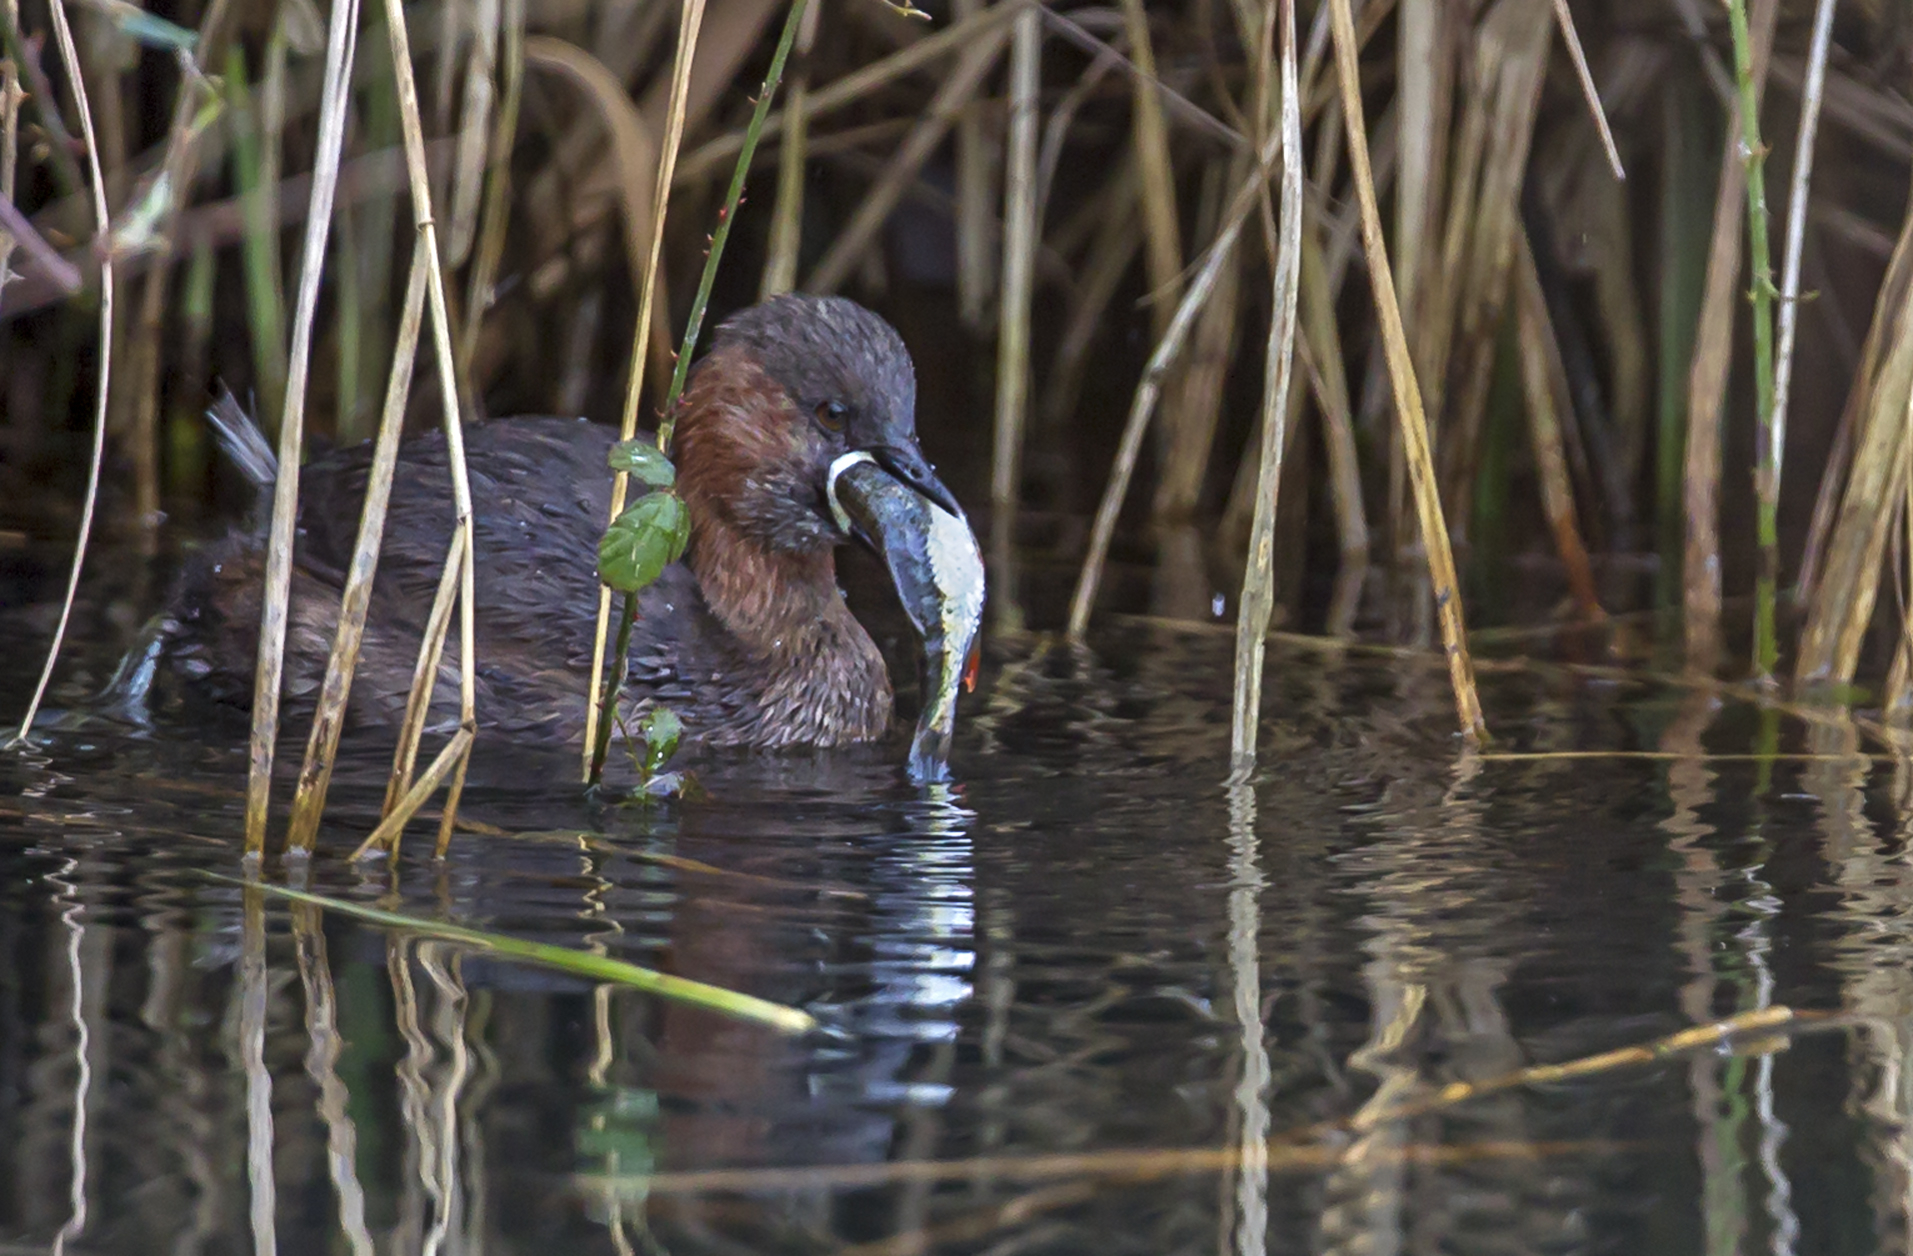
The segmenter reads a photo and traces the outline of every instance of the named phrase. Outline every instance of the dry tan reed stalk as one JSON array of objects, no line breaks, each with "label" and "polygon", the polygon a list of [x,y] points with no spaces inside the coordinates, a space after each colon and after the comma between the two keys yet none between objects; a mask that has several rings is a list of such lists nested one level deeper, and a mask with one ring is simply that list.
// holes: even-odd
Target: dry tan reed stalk
[{"label": "dry tan reed stalk", "polygon": [[[352,861],[363,859],[376,850],[383,850],[390,858],[396,858],[403,828],[448,775],[453,775],[453,784],[448,793],[448,804],[458,791],[457,773],[463,773],[475,734],[470,726],[460,726],[430,765],[390,808],[380,823],[352,854]],[[441,832],[437,853],[442,858],[447,840],[445,819],[441,819]]]},{"label": "dry tan reed stalk", "polygon": [[[912,42],[892,54],[847,75],[810,94],[802,114],[808,122],[867,97],[888,84],[949,54],[969,47],[993,31],[1006,27],[1022,6],[1015,2],[989,5],[974,16]],[[713,139],[686,155],[677,168],[676,179],[681,184],[699,183],[732,166],[744,143],[741,129]],[[787,107],[768,116],[759,139],[765,142],[781,134],[792,112]]]},{"label": "dry tan reed stalk", "polygon": [[[1241,1146],[1175,1149],[1135,1148],[1033,1155],[987,1155],[955,1160],[909,1160],[786,1168],[721,1168],[683,1171],[633,1177],[651,1197],[730,1193],[763,1194],[884,1187],[916,1182],[1030,1182],[1088,1178],[1135,1182],[1236,1168],[1245,1158]],[[1652,1066],[1724,1045],[1753,1034],[1788,1036],[1847,1027],[1849,1017],[1773,1005],[1693,1026],[1658,1039],[1560,1063],[1529,1066],[1486,1079],[1412,1090],[1393,1103],[1374,1104],[1345,1119],[1321,1121],[1279,1134],[1259,1149],[1271,1172],[1306,1172],[1331,1168],[1347,1155],[1345,1140],[1327,1137],[1350,1129],[1358,1132],[1410,1117],[1445,1111],[1476,1098],[1515,1089],[1598,1076],[1626,1068]],[[1505,1154],[1520,1157],[1613,1145],[1580,1143],[1555,1145],[1522,1142],[1394,1149],[1386,1157],[1398,1163],[1464,1163]]]},{"label": "dry tan reed stalk", "polygon": [[[1452,105],[1456,56],[1450,55],[1455,19],[1439,0],[1403,0],[1399,6],[1397,63],[1399,83],[1396,93],[1399,155],[1397,179],[1395,252],[1396,280],[1401,303],[1412,319],[1419,314],[1422,276],[1429,266],[1424,243],[1437,226],[1442,193],[1437,173],[1443,169]],[[1318,173],[1315,184],[1320,187],[1332,186]],[[1426,372],[1433,367],[1425,360],[1418,365]],[[1324,135],[1338,129],[1331,123]]]},{"label": "dry tan reed stalk", "polygon": [[[1702,313],[1696,334],[1689,378],[1685,472],[1685,537],[1683,571],[1685,652],[1689,668],[1710,673],[1719,662],[1721,581],[1719,543],[1719,490],[1722,410],[1732,355],[1731,337],[1738,305],[1745,183],[1736,103],[1724,145]],[[1757,96],[1764,83],[1778,14],[1778,0],[1756,0],[1750,19],[1753,40],[1752,71]]]},{"label": "dry tan reed stalk", "polygon": [[476,240],[481,200],[486,180],[492,136],[491,115],[497,95],[498,61],[502,14],[501,0],[468,0],[464,7],[472,36],[464,73],[464,92],[459,123],[454,133],[456,149],[443,230],[443,262],[453,269],[463,264]]},{"label": "dry tan reed stalk", "polygon": [[[1299,296],[1303,359],[1324,425],[1324,444],[1334,505],[1343,574],[1358,577],[1369,563],[1370,541],[1341,340],[1320,243],[1308,218],[1304,219]],[[1330,635],[1340,635],[1352,626],[1353,605],[1348,606],[1346,623],[1331,618]]]},{"label": "dry tan reed stalk", "polygon": [[1807,683],[1846,683],[1854,674],[1865,629],[1872,619],[1881,565],[1893,512],[1894,481],[1906,439],[1905,408],[1913,386],[1913,216],[1909,216],[1879,293],[1863,359],[1849,403],[1857,415],[1854,455],[1825,554],[1825,569],[1811,595],[1796,657],[1796,680]]},{"label": "dry tan reed stalk", "polygon": [[[101,251],[100,294],[101,302],[99,364],[95,419],[87,483],[72,564],[55,631],[29,706],[6,746],[17,745],[27,737],[48,688],[71,617],[96,510],[106,430],[112,360],[114,300],[114,269],[110,250]],[[50,0],[49,9],[60,54],[75,99],[88,156],[96,241],[104,243],[110,227],[104,175],[96,147],[90,103],[65,9],[66,0]]]},{"label": "dry tan reed stalk", "polygon": [[[403,135],[414,224],[419,244],[427,255],[426,277],[449,475],[452,484],[455,534],[463,539],[457,551],[459,628],[460,731],[467,751],[476,732],[475,568],[472,499],[466,461],[449,312],[447,305],[411,51],[402,6],[389,2],[385,7],[395,86]],[[465,757],[462,751],[443,809],[445,831],[454,823],[464,778]],[[429,653],[436,659],[439,647],[428,639],[421,644],[421,661]],[[425,718],[422,704],[417,718]]]},{"label": "dry tan reed stalk", "polygon": [[515,143],[525,75],[525,0],[504,0],[501,18],[504,50],[502,70],[503,92],[490,145],[484,204],[480,216],[475,260],[469,275],[465,318],[456,373],[466,396],[478,396],[477,382],[471,376],[485,314],[492,303],[497,272],[502,256],[511,209],[511,158]]},{"label": "dry tan reed stalk", "polygon": [[[980,110],[969,109],[957,121],[955,143],[957,209],[955,214],[957,306],[959,319],[973,331],[985,331],[990,314],[989,304],[994,278],[996,231],[994,196],[996,152]],[[985,10],[985,0],[953,0],[952,15],[959,25],[975,18]],[[788,109],[794,120],[803,115],[802,100],[793,93]]]},{"label": "dry tan reed stalk", "polygon": [[1472,196],[1450,201],[1448,212],[1465,233],[1462,269],[1448,272],[1455,302],[1456,328],[1451,357],[1428,360],[1426,370],[1454,375],[1454,385],[1429,390],[1447,396],[1445,408],[1429,407],[1441,429],[1440,461],[1444,472],[1443,500],[1453,529],[1465,536],[1470,521],[1483,422],[1500,329],[1509,299],[1516,241],[1521,233],[1519,208],[1548,61],[1551,27],[1549,15],[1525,0],[1502,0],[1482,17],[1475,38],[1475,73],[1466,110],[1483,112],[1483,136],[1478,185]]},{"label": "dry tan reed stalk", "polygon": [[1045,424],[1059,423],[1075,406],[1086,360],[1104,316],[1142,243],[1140,233],[1134,230],[1135,198],[1126,193],[1134,177],[1133,155],[1124,157],[1095,198],[1105,211],[1076,283],[1075,301],[1069,312],[1048,377],[1039,412]]},{"label": "dry tan reed stalk", "polygon": [[967,107],[1001,54],[1008,32],[996,28],[961,51],[956,64],[843,229],[804,284],[806,292],[833,293],[849,276],[927,160],[932,156],[959,115]]},{"label": "dry tan reed stalk", "polygon": [[[645,371],[645,347],[650,340],[659,284],[659,264],[668,200],[685,123],[692,68],[704,11],[704,0],[684,0],[673,67],[660,161],[654,185],[650,239],[646,247],[643,286],[630,354],[631,366],[620,429],[621,440],[635,439]],[[599,696],[604,680],[605,655],[610,619],[611,589],[601,585],[586,706],[587,712],[581,762],[582,780],[591,780],[599,719]],[[628,488],[628,472],[615,472],[609,522],[623,512]]]},{"label": "dry tan reed stalk", "polygon": [[1624,182],[1626,174],[1597,89],[1588,65],[1579,35],[1574,23],[1568,0],[1554,0],[1554,14],[1576,72],[1590,116],[1596,127],[1614,178]]},{"label": "dry tan reed stalk", "polygon": [[[1902,440],[1897,514],[1904,528],[1901,535],[1903,583],[1900,588],[1901,634],[1895,648],[1881,704],[1882,720],[1890,726],[1905,728],[1913,717],[1913,440]],[[1905,422],[1913,430],[1913,392],[1909,392],[1909,402]]]},{"label": "dry tan reed stalk", "polygon": [[440,671],[443,649],[457,595],[467,540],[464,530],[453,531],[437,590],[424,627],[396,747],[382,807],[382,816],[389,817],[412,787],[418,749]]},{"label": "dry tan reed stalk", "polygon": [[1581,537],[1559,419],[1572,405],[1542,282],[1526,237],[1519,239],[1514,279],[1520,373],[1543,504],[1580,616],[1598,622],[1604,618],[1586,547]]},{"label": "dry tan reed stalk", "polygon": [[[1228,498],[1214,530],[1215,539],[1229,552],[1247,556],[1257,499],[1257,486],[1260,467],[1258,458],[1245,456],[1237,460]],[[1302,431],[1301,422],[1310,391],[1305,343],[1298,345],[1298,352],[1305,358],[1303,370],[1291,374],[1291,385],[1283,420],[1286,430],[1283,457],[1286,466],[1296,468],[1289,460]],[[1263,432],[1263,418],[1259,407],[1244,450],[1260,450]],[[1292,484],[1297,478],[1297,469],[1289,469],[1284,474]],[[1278,513],[1277,526],[1280,533],[1284,515]],[[1278,578],[1286,573],[1278,569]]]},{"label": "dry tan reed stalk", "polygon": [[1777,507],[1784,450],[1800,298],[1800,275],[1812,173],[1835,6],[1833,0],[1818,0],[1795,145],[1779,298],[1777,355],[1774,370],[1774,403],[1769,468],[1762,468],[1761,490]]},{"label": "dry tan reed stalk", "polygon": [[614,183],[621,212],[626,256],[632,269],[632,284],[642,306],[649,273],[644,263],[662,218],[655,217],[663,200],[658,193],[659,154],[655,137],[648,131],[643,116],[628,95],[622,82],[600,61],[587,52],[552,36],[537,35],[526,38],[526,61],[532,67],[563,74],[588,95],[610,133]]},{"label": "dry tan reed stalk", "polygon": [[[20,106],[24,99],[24,91],[20,84],[18,69],[4,48],[0,48],[0,199],[11,206],[15,193],[18,151],[18,130]],[[0,228],[0,307],[6,306],[5,290],[12,277],[9,267],[11,253],[16,243],[13,234]],[[6,30],[18,30],[18,0],[4,0],[4,6],[0,8],[0,20]]]},{"label": "dry tan reed stalk", "polygon": [[[1224,263],[1215,288],[1199,316],[1186,360],[1170,386],[1164,416],[1161,461],[1151,515],[1158,525],[1189,522],[1196,512],[1207,473],[1236,339],[1242,265],[1231,265],[1232,258]],[[1224,187],[1238,186],[1251,166],[1236,153],[1213,157],[1206,172],[1198,233],[1205,238],[1212,229]],[[1156,302],[1152,308],[1167,312],[1167,303]]]},{"label": "dry tan reed stalk", "polygon": [[759,293],[760,301],[791,291],[796,283],[802,238],[809,145],[809,128],[804,106],[808,97],[810,60],[824,0],[810,0],[804,12],[793,51],[795,64],[789,74],[786,95],[789,121],[779,156],[780,165],[765,266]]},{"label": "dry tan reed stalk", "polygon": [[288,849],[311,850],[319,825],[357,662],[378,562],[422,322],[428,258],[421,238],[415,246],[372,463],[368,469],[359,531],[345,581],[334,638],[289,819],[286,843]]},{"label": "dry tan reed stalk", "polygon": [[[992,525],[1000,549],[1007,549],[1014,528],[1019,490],[1019,474],[1030,381],[1030,314],[1034,277],[1033,261],[1039,229],[1036,200],[1036,170],[1042,25],[1039,11],[1026,5],[1013,24],[1008,90],[1010,108],[1005,167],[1005,194],[991,478]],[[995,598],[999,617],[1014,612],[1014,597]]]},{"label": "dry tan reed stalk", "polygon": [[1283,153],[1279,238],[1273,265],[1273,312],[1267,348],[1257,490],[1248,561],[1240,597],[1235,644],[1231,747],[1231,781],[1244,782],[1255,765],[1266,635],[1274,603],[1273,546],[1297,328],[1302,264],[1303,206],[1303,157],[1293,0],[1276,0],[1268,9],[1271,22],[1280,28],[1280,131]]},{"label": "dry tan reed stalk", "polygon": [[196,117],[212,93],[204,72],[224,56],[225,31],[229,21],[230,0],[212,0],[203,14],[190,67],[180,85],[156,188],[140,199],[161,196],[149,229],[154,256],[151,276],[143,291],[132,343],[133,369],[129,386],[135,408],[132,437],[135,472],[135,509],[147,544],[156,543],[159,518],[158,378],[161,355],[161,325],[168,288],[167,270],[176,249],[174,229],[183,200],[197,172],[199,140],[204,131]]},{"label": "dry tan reed stalk", "polygon": [[1237,190],[1215,238],[1190,279],[1166,332],[1153,349],[1137,388],[1106,487],[1093,524],[1089,545],[1073,594],[1067,634],[1072,643],[1083,641],[1120,510],[1133,475],[1147,427],[1169,372],[1228,258],[1247,218],[1257,204],[1269,171],[1281,152],[1283,135],[1278,129],[1264,142],[1256,167]]},{"label": "dry tan reed stalk", "polygon": [[310,208],[307,219],[299,286],[297,290],[284,406],[279,425],[278,465],[264,579],[249,751],[245,849],[248,861],[258,861],[264,850],[279,711],[303,445],[305,398],[314,321],[342,149],[352,61],[356,46],[358,0],[336,0],[328,27],[324,83]]},{"label": "dry tan reed stalk", "polygon": [[1460,595],[1440,500],[1419,389],[1396,302],[1369,159],[1354,26],[1348,0],[1329,0],[1345,128],[1370,275],[1422,538],[1462,733],[1471,743],[1487,735],[1467,647]]},{"label": "dry tan reed stalk", "polygon": [[[1039,4],[1046,25],[1059,36],[1096,58],[1113,57],[1132,82],[1152,89],[1166,117],[1172,116],[1197,131],[1207,133],[1232,148],[1254,149],[1254,145],[1243,133],[1206,110],[1153,74],[1145,74],[1138,65],[1064,13]],[[1026,0],[1017,0],[1010,7],[1019,9]]]},{"label": "dry tan reed stalk", "polygon": [[1154,299],[1150,308],[1155,337],[1160,341],[1167,332],[1174,308],[1169,303],[1183,270],[1180,228],[1177,211],[1174,166],[1170,156],[1147,13],[1141,0],[1122,0],[1121,5],[1131,56],[1138,73],[1133,80],[1132,141],[1137,158],[1137,196],[1144,224],[1149,291]]}]

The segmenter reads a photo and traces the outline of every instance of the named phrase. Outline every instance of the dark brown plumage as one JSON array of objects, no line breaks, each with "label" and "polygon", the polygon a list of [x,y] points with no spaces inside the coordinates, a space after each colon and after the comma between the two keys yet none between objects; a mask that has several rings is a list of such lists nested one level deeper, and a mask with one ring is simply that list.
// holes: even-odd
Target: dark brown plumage
[{"label": "dark brown plumage", "polygon": [[[841,298],[786,297],[747,310],[722,326],[679,403],[675,458],[693,529],[687,554],[643,594],[631,652],[630,709],[663,701],[685,718],[687,736],[710,744],[767,747],[844,744],[875,739],[888,727],[893,695],[880,655],[837,589],[833,549],[844,540],[824,500],[830,462],[850,449],[867,449],[902,482],[955,507],[916,446],[910,357],[894,330],[873,314]],[[519,418],[472,425],[465,435],[475,514],[478,708],[481,726],[529,740],[575,743],[582,735],[598,584],[594,559],[609,507],[611,429],[579,420]],[[397,724],[449,540],[452,514],[444,441],[436,432],[403,445],[349,715],[357,724]],[[360,446],[317,458],[303,469],[286,663],[286,704],[309,709],[323,678],[344,577],[355,540],[371,450]],[[209,548],[185,571],[174,599],[165,658],[206,692],[241,705],[250,701],[264,556],[259,535],[250,531]],[[442,663],[436,720],[454,720],[458,643],[454,632]]]}]

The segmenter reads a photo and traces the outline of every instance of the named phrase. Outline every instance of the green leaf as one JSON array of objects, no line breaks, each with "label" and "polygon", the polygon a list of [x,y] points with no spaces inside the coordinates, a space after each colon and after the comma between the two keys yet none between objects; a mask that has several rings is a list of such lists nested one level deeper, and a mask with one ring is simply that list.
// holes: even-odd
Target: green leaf
[{"label": "green leaf", "polygon": [[689,536],[689,515],[682,500],[670,491],[651,492],[626,509],[607,529],[599,548],[599,574],[605,585],[626,593],[636,592],[653,583],[667,566],[682,555]]},{"label": "green leaf", "polygon": [[647,440],[632,440],[615,443],[608,453],[608,463],[612,469],[628,472],[652,488],[670,488],[675,482],[675,469],[669,457]]},{"label": "green leaf", "polygon": [[655,775],[676,751],[683,732],[683,723],[679,716],[668,707],[653,706],[640,721],[638,732],[644,744],[645,777]]}]

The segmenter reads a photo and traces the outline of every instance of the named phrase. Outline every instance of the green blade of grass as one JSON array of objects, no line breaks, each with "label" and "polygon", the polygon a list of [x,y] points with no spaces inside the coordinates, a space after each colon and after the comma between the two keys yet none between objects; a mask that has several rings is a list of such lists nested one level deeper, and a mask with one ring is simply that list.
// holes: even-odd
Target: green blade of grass
[{"label": "green blade of grass", "polygon": [[816,1027],[816,1020],[806,1012],[690,979],[666,974],[601,955],[510,937],[450,923],[419,918],[317,894],[208,872],[204,875],[220,883],[255,888],[291,901],[333,910],[369,924],[407,930],[507,958],[543,966],[595,981],[613,982],[793,1034],[805,1033]]}]

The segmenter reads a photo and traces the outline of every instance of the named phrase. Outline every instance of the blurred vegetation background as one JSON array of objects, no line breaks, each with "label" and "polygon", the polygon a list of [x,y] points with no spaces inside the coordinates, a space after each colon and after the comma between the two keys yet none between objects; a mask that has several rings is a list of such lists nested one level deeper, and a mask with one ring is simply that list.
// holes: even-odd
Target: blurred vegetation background
[{"label": "blurred vegetation background", "polygon": [[[1907,199],[1913,141],[1908,10],[1881,0],[1747,0],[1745,52],[1717,0],[1368,0],[1352,8],[1371,175],[1470,626],[1602,624],[1606,652],[1745,676],[1760,547],[1754,469],[1763,449],[1757,317],[1777,323],[1785,413],[1774,470],[1783,675],[1839,683],[1872,666],[1906,705],[1906,581],[1913,341]],[[1257,497],[1282,161],[1259,162],[1279,116],[1276,0],[1121,0],[1116,5],[938,0],[913,15],[879,0],[812,0],[719,276],[714,318],[779,289],[846,292],[897,322],[919,362],[922,436],[990,538],[1003,626],[1060,624],[1104,501],[1121,507],[1096,605],[1206,621],[1233,616]],[[47,0],[0,0],[0,558],[72,544],[99,382],[101,260],[117,272],[100,534],[150,550],[230,518],[246,492],[216,461],[202,413],[219,381],[251,400],[270,431],[282,409],[331,15],[312,0],[74,0],[69,6],[111,224],[98,230],[74,81],[57,52]],[[612,423],[623,409],[681,10],[669,0],[436,0],[407,8],[462,414],[573,413]],[[1271,556],[1278,622],[1301,630],[1432,642],[1437,619],[1363,241],[1327,4],[1300,0],[1300,303]],[[385,12],[363,7],[306,395],[314,441],[358,442],[376,430],[414,235]],[[734,157],[785,11],[774,0],[707,0],[666,219],[644,420],[653,421]],[[1188,313],[1125,491],[1109,489],[1133,396],[1181,305]],[[1758,154],[1771,230],[1769,313],[1756,316],[1744,171]],[[428,332],[407,407],[415,427],[437,422],[441,387]],[[1037,15],[1033,79],[1012,66],[1012,29]],[[1762,92],[1756,149],[1744,142],[1742,88]],[[1802,215],[1789,206],[1803,151],[1814,154]],[[1797,299],[1783,291],[1787,256],[1797,257]]]}]

